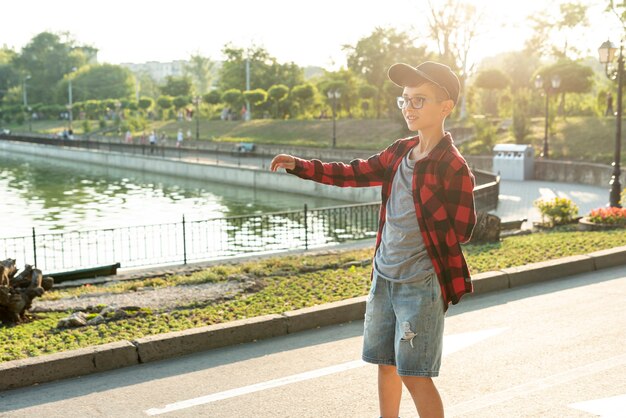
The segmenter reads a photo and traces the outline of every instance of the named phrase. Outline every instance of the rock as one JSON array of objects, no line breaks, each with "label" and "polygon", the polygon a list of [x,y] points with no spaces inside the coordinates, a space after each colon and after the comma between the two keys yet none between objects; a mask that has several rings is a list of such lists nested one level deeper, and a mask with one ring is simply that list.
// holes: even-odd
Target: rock
[{"label": "rock", "polygon": [[93,318],[89,320],[88,320],[86,325],[93,325],[93,326],[101,324],[105,322],[105,318],[102,315],[98,314]]},{"label": "rock", "polygon": [[64,328],[81,327],[87,325],[87,319],[85,313],[81,312],[76,312],[71,314],[68,318],[60,319],[57,325],[58,328]]}]

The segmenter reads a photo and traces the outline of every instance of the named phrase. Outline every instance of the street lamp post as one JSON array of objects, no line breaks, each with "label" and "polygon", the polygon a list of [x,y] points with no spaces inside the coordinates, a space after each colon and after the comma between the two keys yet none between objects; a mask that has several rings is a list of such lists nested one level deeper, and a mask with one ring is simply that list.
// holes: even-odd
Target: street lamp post
[{"label": "street lamp post", "polygon": [[608,40],[599,47],[599,61],[605,65],[605,70],[606,74],[609,79],[616,80],[618,85],[617,100],[616,134],[615,141],[615,150],[612,177],[610,183],[611,187],[610,192],[610,207],[621,207],[620,203],[621,186],[619,178],[621,173],[620,163],[621,155],[621,133],[622,101],[623,76],[624,68],[623,45],[620,41],[619,53],[617,60],[617,69],[609,68],[609,64],[614,60],[617,48]]},{"label": "street lamp post", "polygon": [[541,75],[537,75],[535,79],[535,87],[538,89],[544,89],[546,98],[545,103],[545,124],[544,137],[542,157],[547,159],[549,156],[548,132],[549,124],[549,94],[551,90],[556,90],[560,87],[561,81],[560,76],[556,75],[553,75],[550,80],[550,84],[544,81]]},{"label": "street lamp post", "polygon": [[199,116],[200,116],[199,112],[200,96],[195,96],[193,100],[193,102],[195,106],[195,110],[196,128],[196,139],[198,142],[199,138]]},{"label": "street lamp post", "polygon": [[[69,116],[69,130],[72,130],[73,113],[72,110],[73,105],[72,102],[72,78],[71,73],[69,79],[68,77],[69,82],[68,89],[68,96],[69,102],[68,106]],[[75,72],[78,68],[74,67],[71,70],[71,72]]]},{"label": "street lamp post", "polygon": [[333,125],[333,131],[332,142],[331,147],[334,148],[336,147],[336,104],[337,100],[341,97],[341,93],[337,90],[336,89],[334,90],[329,90],[327,93],[328,98],[333,100],[332,101],[332,105]]},{"label": "street lamp post", "polygon": [[23,98],[24,112],[26,112],[26,118],[28,119],[29,125],[29,132],[32,132],[32,115],[30,112],[30,108],[28,107],[27,92],[27,86],[26,81],[30,79],[32,77],[29,75],[23,77],[23,84],[22,88],[23,92]]}]

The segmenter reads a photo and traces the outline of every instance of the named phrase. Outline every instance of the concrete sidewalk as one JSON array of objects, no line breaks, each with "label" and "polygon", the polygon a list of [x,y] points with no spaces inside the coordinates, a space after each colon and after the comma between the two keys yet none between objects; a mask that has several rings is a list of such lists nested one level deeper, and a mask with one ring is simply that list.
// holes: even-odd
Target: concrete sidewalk
[{"label": "concrete sidewalk", "polygon": [[[226,346],[284,335],[324,326],[362,319],[365,311],[365,296],[293,311],[219,324],[177,332],[149,336],[131,341],[123,341],[54,354],[0,363],[0,390],[15,388],[135,365],[184,355]],[[474,277],[475,294],[482,294],[500,290],[510,289],[525,285],[618,266],[626,265],[626,246],[589,254],[570,257],[479,274]]]},{"label": "concrete sidewalk", "polygon": [[591,210],[607,206],[609,199],[609,189],[586,185],[529,180],[523,181],[501,180],[500,187],[499,201],[497,210],[490,212],[500,217],[504,221],[517,220],[525,218],[529,220],[521,226],[524,230],[532,228],[534,222],[541,222],[541,216],[539,210],[533,205],[537,199],[549,200],[560,196],[571,200],[579,207],[579,216],[586,216]]}]

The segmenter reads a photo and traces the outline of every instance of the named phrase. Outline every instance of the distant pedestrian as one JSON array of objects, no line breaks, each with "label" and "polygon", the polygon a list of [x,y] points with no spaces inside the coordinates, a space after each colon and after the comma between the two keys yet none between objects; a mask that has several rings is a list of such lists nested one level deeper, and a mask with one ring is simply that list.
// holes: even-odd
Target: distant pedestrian
[{"label": "distant pedestrian", "polygon": [[152,154],[154,153],[154,149],[156,145],[157,141],[157,137],[155,131],[151,131],[150,136],[149,134],[150,152]]},{"label": "distant pedestrian", "polygon": [[131,144],[133,141],[133,139],[132,134],[130,130],[127,130],[125,136],[125,141],[127,144]]},{"label": "distant pedestrian", "polygon": [[177,138],[176,147],[179,148],[182,146],[183,141],[184,137],[182,129],[179,129],[177,134]]}]

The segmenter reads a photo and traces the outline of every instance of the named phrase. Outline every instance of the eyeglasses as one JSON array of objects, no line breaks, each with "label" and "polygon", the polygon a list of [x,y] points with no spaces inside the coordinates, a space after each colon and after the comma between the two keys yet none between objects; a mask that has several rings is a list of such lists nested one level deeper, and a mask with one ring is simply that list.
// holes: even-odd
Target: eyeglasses
[{"label": "eyeglasses", "polygon": [[404,109],[410,105],[412,109],[420,109],[424,107],[425,102],[441,102],[440,100],[432,99],[426,97],[420,96],[415,97],[397,97],[397,104],[400,109]]}]

